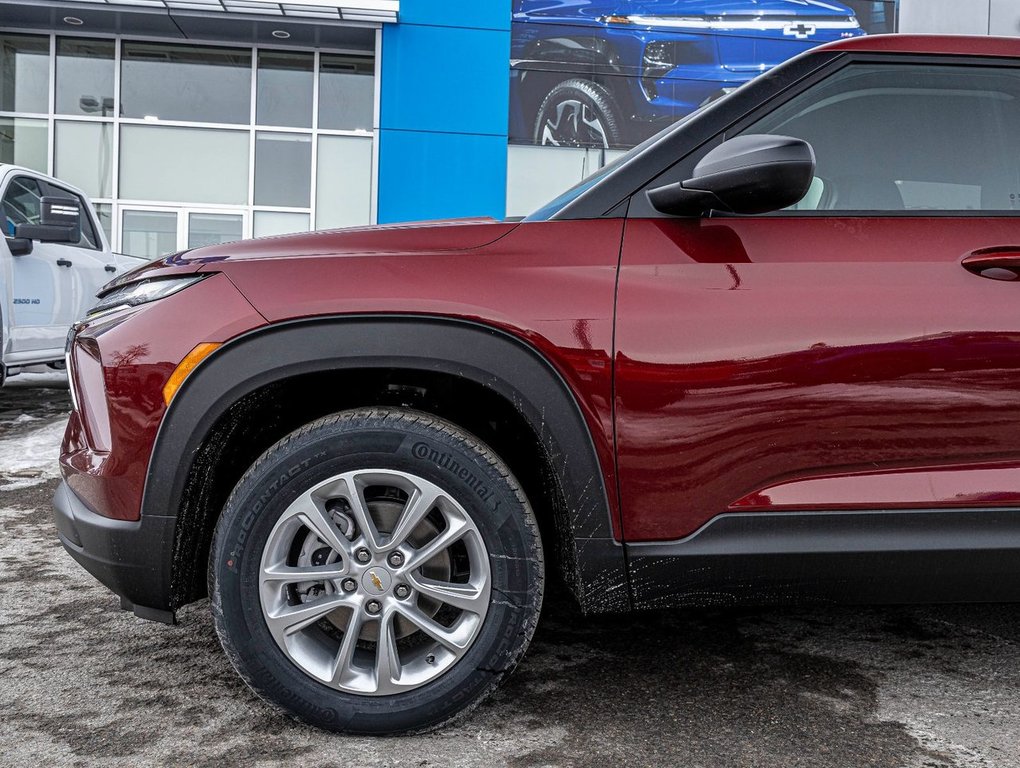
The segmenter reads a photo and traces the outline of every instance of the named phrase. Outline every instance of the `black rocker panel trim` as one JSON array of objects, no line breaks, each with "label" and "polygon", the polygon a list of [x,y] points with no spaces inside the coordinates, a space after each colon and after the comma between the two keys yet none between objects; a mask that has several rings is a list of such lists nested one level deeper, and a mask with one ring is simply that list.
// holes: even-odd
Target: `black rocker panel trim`
[{"label": "black rocker panel trim", "polygon": [[[532,426],[549,456],[567,506],[568,520],[575,543],[565,570],[573,576],[576,596],[587,611],[616,610],[629,608],[622,547],[614,544],[607,493],[592,438],[572,392],[554,368],[537,351],[511,335],[476,322],[422,316],[361,315],[290,321],[258,329],[225,344],[190,374],[162,420],[150,462],[142,504],[142,516],[177,516],[191,463],[210,429],[235,401],[267,385],[298,375],[349,368],[404,368],[453,374],[483,385],[509,400]],[[579,558],[579,550],[599,548],[614,555]]]},{"label": "black rocker panel trim", "polygon": [[876,510],[841,512],[757,512],[720,515],[687,538],[675,542],[626,544],[634,608],[820,603],[1020,602],[1020,508],[935,510]]}]

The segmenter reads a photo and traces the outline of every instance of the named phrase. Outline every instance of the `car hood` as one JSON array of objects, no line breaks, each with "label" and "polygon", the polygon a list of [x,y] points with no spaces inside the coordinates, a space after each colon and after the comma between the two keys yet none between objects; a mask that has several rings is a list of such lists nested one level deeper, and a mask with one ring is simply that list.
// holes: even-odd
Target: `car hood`
[{"label": "car hood", "polygon": [[119,276],[100,289],[102,294],[122,285],[140,280],[198,272],[204,268],[214,271],[216,263],[252,260],[325,256],[432,253],[468,250],[481,247],[501,238],[518,226],[518,222],[500,222],[491,218],[465,218],[301,233],[213,245],[168,255],[144,264]]},{"label": "car hood", "polygon": [[197,264],[203,265],[226,261],[323,256],[431,253],[474,249],[488,244],[502,237],[517,226],[517,222],[500,222],[490,218],[470,218],[364,227],[301,233],[207,246],[168,257],[166,264],[183,266]]}]

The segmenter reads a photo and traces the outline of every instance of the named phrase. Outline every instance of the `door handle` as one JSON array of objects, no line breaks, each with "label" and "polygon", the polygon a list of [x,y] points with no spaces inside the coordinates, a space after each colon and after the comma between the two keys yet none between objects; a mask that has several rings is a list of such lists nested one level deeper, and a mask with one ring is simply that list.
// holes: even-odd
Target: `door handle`
[{"label": "door handle", "polygon": [[58,266],[68,267],[72,267],[72,261],[62,258],[58,258],[56,262]]},{"label": "door handle", "polygon": [[963,258],[960,265],[975,275],[991,279],[1006,281],[1013,281],[1020,280],[1020,246],[997,246],[974,251]]},{"label": "door handle", "polygon": [[106,272],[114,273],[118,270],[117,269],[114,265],[107,264],[104,268]]}]

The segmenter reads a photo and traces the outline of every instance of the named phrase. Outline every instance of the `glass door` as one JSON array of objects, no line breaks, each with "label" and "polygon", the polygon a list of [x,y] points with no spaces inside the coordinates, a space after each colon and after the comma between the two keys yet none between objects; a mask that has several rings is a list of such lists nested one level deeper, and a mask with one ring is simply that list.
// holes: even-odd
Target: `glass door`
[{"label": "glass door", "polygon": [[247,226],[247,216],[246,212],[207,209],[123,206],[120,211],[120,252],[151,260],[177,251],[244,239]]},{"label": "glass door", "polygon": [[191,211],[187,213],[187,248],[193,248],[241,240],[244,236],[244,215],[239,213],[226,213]]},{"label": "glass door", "polygon": [[120,251],[126,254],[151,260],[163,255],[178,250],[179,230],[178,214],[176,210],[164,209],[122,209]]}]

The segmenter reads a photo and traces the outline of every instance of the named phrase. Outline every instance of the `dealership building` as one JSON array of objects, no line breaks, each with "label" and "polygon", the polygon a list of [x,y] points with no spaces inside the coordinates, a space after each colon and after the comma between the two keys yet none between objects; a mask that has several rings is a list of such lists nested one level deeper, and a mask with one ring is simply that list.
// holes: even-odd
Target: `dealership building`
[{"label": "dealership building", "polygon": [[[65,0],[0,2],[0,160],[48,172],[81,187],[92,197],[114,249],[146,257],[201,244],[304,230],[465,215],[517,216],[624,152],[621,148],[533,146],[509,143],[512,1],[506,0]],[[899,17],[899,31],[1020,34],[1020,7],[1012,0],[881,0],[873,3],[850,2]]]}]

